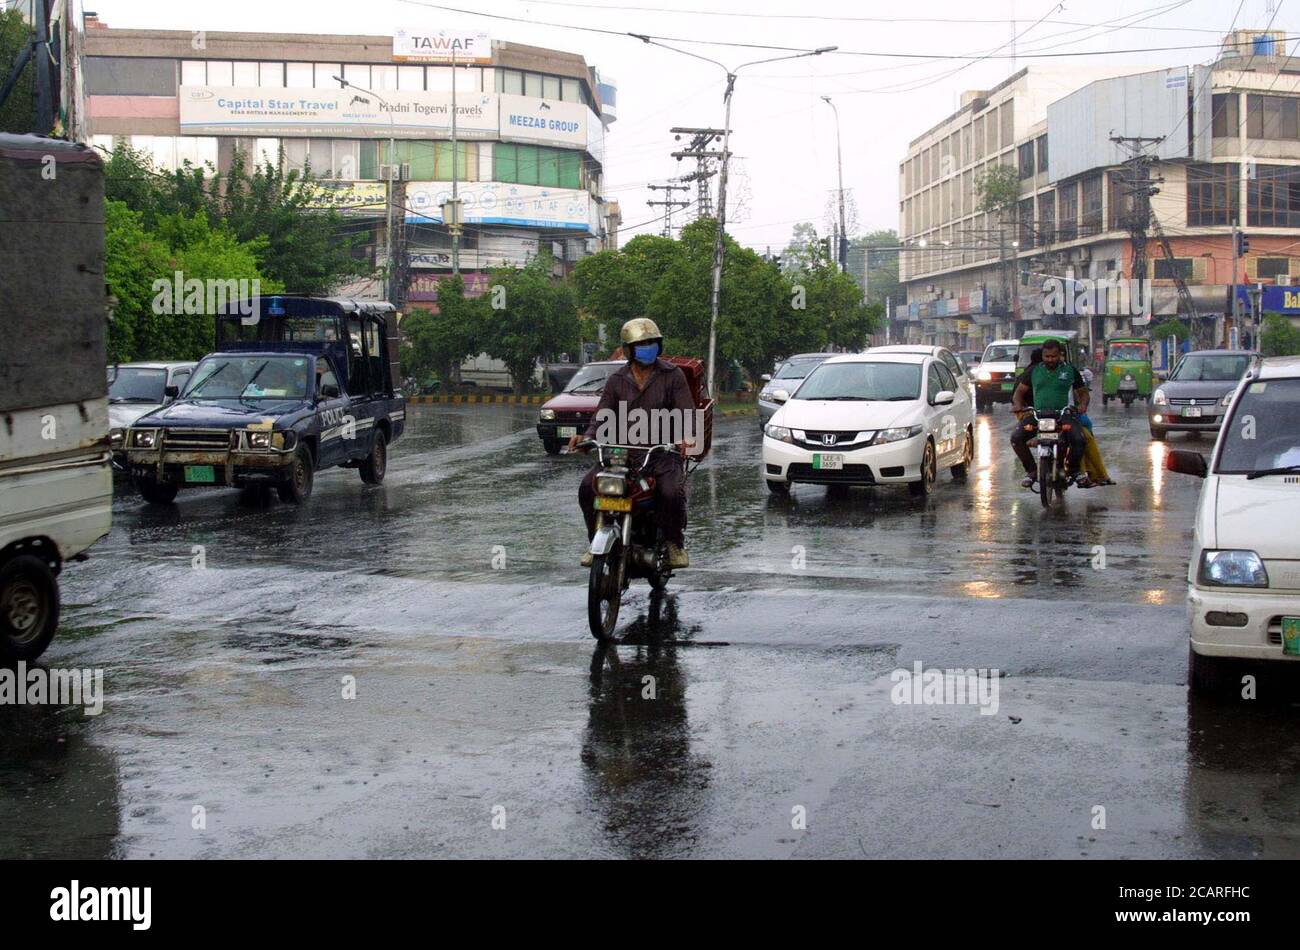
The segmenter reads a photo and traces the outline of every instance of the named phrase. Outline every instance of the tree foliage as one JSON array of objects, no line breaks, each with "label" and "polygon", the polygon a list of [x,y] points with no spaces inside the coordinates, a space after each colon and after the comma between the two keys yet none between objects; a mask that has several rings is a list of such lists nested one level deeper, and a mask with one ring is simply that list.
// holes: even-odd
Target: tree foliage
[{"label": "tree foliage", "polygon": [[993,166],[976,179],[977,208],[983,213],[998,214],[1004,218],[1017,207],[1020,197],[1020,182],[1018,170],[1012,166],[999,164]]},{"label": "tree foliage", "polygon": [[1270,312],[1264,319],[1259,336],[1259,347],[1264,356],[1283,356],[1300,355],[1300,331],[1287,316]]},{"label": "tree foliage", "polygon": [[548,253],[542,253],[522,268],[504,267],[491,271],[488,292],[471,303],[476,308],[482,352],[505,363],[518,394],[526,391],[538,360],[545,362],[555,361],[561,353],[575,354],[579,344],[579,322],[572,289],[568,283],[554,279],[551,275],[553,260]]},{"label": "tree foliage", "polygon": [[[34,118],[34,72],[32,63],[29,59],[5,103],[0,106],[0,132],[22,134],[31,132]],[[7,82],[17,58],[30,41],[32,31],[18,6],[0,10],[0,84]]]}]

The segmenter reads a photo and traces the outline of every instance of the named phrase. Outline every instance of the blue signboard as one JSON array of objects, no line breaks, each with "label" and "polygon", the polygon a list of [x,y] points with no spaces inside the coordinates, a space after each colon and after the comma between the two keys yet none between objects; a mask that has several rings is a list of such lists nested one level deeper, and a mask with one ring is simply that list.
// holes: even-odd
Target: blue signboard
[{"label": "blue signboard", "polygon": [[[1300,316],[1300,287],[1265,285],[1262,289],[1260,308],[1265,313],[1272,312]],[[1251,312],[1252,303],[1249,285],[1237,285],[1237,291],[1243,310],[1247,313]]]}]

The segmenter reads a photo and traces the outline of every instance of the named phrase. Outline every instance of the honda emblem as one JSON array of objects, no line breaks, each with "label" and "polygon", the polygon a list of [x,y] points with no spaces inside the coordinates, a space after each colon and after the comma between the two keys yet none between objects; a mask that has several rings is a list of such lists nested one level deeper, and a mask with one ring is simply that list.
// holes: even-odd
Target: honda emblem
[{"label": "honda emblem", "polygon": [[832,446],[836,444],[837,440],[837,435],[834,433],[824,433],[822,436],[822,443],[826,446]]}]

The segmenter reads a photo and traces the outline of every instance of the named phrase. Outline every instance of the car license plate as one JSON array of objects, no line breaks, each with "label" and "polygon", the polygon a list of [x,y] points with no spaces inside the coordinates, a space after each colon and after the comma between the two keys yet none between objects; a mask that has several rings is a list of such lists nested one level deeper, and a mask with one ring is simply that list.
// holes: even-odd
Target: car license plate
[{"label": "car license plate", "polygon": [[1187,417],[1202,417],[1202,407],[1187,406],[1182,408],[1182,416]]},{"label": "car license plate", "polygon": [[814,470],[843,470],[843,454],[833,454],[815,453],[813,457],[813,466]]},{"label": "car license plate", "polygon": [[1014,382],[1005,382],[1001,384],[1001,389],[1004,391],[1011,391],[1014,387]]},{"label": "car license plate", "polygon": [[188,465],[184,467],[184,477],[186,482],[193,483],[204,483],[211,484],[215,483],[215,471],[214,466],[205,465],[192,466]]},{"label": "car license plate", "polygon": [[595,500],[595,508],[599,510],[615,512],[627,512],[631,511],[631,499],[614,497],[597,496]]},{"label": "car license plate", "polygon": [[1282,631],[1283,651],[1285,655],[1300,656],[1300,617],[1282,617]]},{"label": "car license plate", "polygon": [[558,429],[558,437],[565,438],[571,437],[577,434],[577,430],[575,426],[560,426]]}]

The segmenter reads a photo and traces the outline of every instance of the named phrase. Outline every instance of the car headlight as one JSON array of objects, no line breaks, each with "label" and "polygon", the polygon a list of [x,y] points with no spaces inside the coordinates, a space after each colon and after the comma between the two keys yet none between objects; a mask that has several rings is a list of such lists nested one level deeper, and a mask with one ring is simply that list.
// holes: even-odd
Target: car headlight
[{"label": "car headlight", "polygon": [[539,415],[540,420],[545,421],[553,421],[556,417],[555,410],[544,408],[540,410]]},{"label": "car headlight", "polygon": [[157,429],[141,429],[139,430],[131,430],[131,446],[141,448],[151,448],[155,446],[157,438]]},{"label": "car headlight", "polygon": [[1163,390],[1157,389],[1153,395],[1152,401],[1154,405],[1168,405],[1168,400]]},{"label": "car headlight", "polygon": [[982,369],[980,369],[977,374],[978,381],[990,381],[992,377],[991,371]]},{"label": "car headlight", "polygon": [[245,444],[249,449],[265,449],[270,447],[272,443],[272,433],[270,430],[246,431],[244,432]]},{"label": "car headlight", "polygon": [[789,428],[768,424],[765,429],[765,433],[768,437],[778,441],[794,444],[794,439],[791,431]]},{"label": "car headlight", "polygon": [[916,425],[909,427],[899,427],[886,429],[878,431],[871,441],[870,445],[877,445],[903,441],[919,435],[922,431],[922,426]]},{"label": "car headlight", "polygon": [[625,496],[627,487],[626,477],[620,473],[601,473],[596,476],[595,487],[597,495],[620,497]]},{"label": "car headlight", "polygon": [[124,435],[124,429],[119,427],[110,429],[110,444],[115,447],[121,445]]},{"label": "car headlight", "polygon": [[1220,407],[1229,407],[1235,394],[1235,390],[1227,393],[1220,401]]},{"label": "car headlight", "polygon": [[770,399],[772,391],[770,387],[764,387],[759,394],[759,399]]},{"label": "car headlight", "polygon": [[1267,573],[1261,560],[1255,552],[1246,550],[1205,550],[1202,555],[1199,573],[1200,582],[1207,585],[1263,588],[1267,588],[1269,583]]}]

